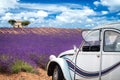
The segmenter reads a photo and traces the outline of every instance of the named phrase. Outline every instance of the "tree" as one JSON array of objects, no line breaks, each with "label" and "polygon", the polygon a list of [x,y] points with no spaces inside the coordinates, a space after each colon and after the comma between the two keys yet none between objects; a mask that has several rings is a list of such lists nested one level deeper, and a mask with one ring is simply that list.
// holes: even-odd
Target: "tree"
[{"label": "tree", "polygon": [[26,26],[30,24],[30,22],[28,21],[22,21],[22,26]]},{"label": "tree", "polygon": [[19,27],[23,28],[21,27],[26,26],[30,24],[30,22],[28,21],[17,21],[13,19],[11,19],[7,22],[9,23],[15,28],[21,28]]},{"label": "tree", "polygon": [[12,19],[11,19],[7,21],[9,22],[8,23],[12,25],[13,26],[16,21]]}]

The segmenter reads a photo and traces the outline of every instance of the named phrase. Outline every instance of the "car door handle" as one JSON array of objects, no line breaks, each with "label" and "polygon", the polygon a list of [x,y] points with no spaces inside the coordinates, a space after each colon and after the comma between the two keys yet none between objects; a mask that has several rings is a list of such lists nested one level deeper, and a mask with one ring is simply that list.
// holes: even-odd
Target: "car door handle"
[{"label": "car door handle", "polygon": [[98,53],[97,57],[100,58],[100,55]]}]

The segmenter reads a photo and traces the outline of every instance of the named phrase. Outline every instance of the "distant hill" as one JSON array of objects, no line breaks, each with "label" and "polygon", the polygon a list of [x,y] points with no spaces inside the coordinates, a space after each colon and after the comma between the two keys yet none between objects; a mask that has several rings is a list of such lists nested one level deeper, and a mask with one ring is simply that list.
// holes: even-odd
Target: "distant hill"
[{"label": "distant hill", "polygon": [[0,31],[0,53],[28,53],[47,54],[51,55],[49,54],[54,54],[58,55],[59,53],[73,48],[73,45],[75,45],[79,46],[82,40],[81,35],[81,29],[72,29],[56,28],[1,28]]}]

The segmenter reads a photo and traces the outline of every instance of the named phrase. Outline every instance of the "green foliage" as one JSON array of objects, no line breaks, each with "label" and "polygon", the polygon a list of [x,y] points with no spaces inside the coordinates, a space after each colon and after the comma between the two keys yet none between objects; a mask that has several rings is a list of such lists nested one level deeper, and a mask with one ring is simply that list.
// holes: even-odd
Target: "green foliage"
[{"label": "green foliage", "polygon": [[29,64],[23,61],[19,60],[18,60],[13,64],[12,69],[12,71],[13,73],[17,73],[21,71],[28,72],[32,72],[33,71],[33,67]]},{"label": "green foliage", "polygon": [[14,25],[14,24],[16,21],[12,19],[11,18],[8,22],[9,24]]},{"label": "green foliage", "polygon": [[[9,19],[11,20],[7,20],[9,21],[7,22],[13,26],[15,23],[17,21],[13,19]],[[26,26],[30,24],[30,21],[22,21],[22,26]]]},{"label": "green foliage", "polygon": [[22,21],[22,25],[25,26],[29,25],[31,23],[28,21]]}]

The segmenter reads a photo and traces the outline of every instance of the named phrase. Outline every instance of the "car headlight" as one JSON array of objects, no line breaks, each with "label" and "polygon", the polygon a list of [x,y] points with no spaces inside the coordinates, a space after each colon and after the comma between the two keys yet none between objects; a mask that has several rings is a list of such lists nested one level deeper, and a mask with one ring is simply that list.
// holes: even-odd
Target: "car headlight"
[{"label": "car headlight", "polygon": [[50,55],[49,59],[51,60],[57,57],[54,55]]}]

